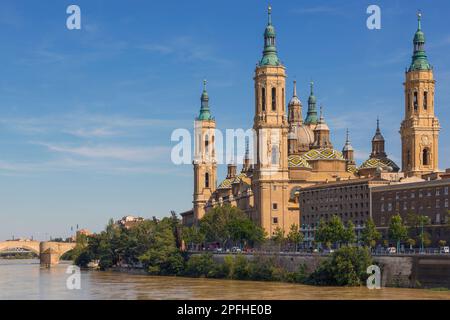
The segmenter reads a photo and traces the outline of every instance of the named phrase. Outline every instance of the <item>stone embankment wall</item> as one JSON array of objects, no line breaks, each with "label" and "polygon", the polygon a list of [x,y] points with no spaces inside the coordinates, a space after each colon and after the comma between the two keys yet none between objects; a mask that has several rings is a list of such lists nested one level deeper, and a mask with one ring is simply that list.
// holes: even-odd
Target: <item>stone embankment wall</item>
[{"label": "stone embankment wall", "polygon": [[[446,287],[450,289],[450,255],[404,255],[400,256],[374,256],[374,261],[381,267],[382,286],[391,287],[430,288]],[[320,262],[327,258],[326,256],[316,255],[284,254],[280,254],[275,256],[281,266],[290,271],[297,271],[301,265],[305,265],[308,273],[316,269]],[[216,254],[213,259],[219,263],[223,263],[225,254]],[[251,260],[255,257],[250,254],[246,254],[247,259]]]}]

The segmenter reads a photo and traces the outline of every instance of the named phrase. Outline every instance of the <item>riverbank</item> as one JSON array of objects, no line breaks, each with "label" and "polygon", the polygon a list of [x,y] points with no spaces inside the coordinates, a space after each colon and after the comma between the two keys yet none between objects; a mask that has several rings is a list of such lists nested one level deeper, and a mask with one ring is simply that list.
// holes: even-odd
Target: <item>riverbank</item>
[{"label": "riverbank", "polygon": [[394,288],[382,288],[378,290],[370,290],[364,287],[320,287],[297,284],[274,282],[228,280],[201,278],[174,277],[131,274],[105,271],[99,272],[81,271],[81,290],[67,290],[66,284],[68,275],[66,273],[67,265],[63,264],[44,269],[40,268],[39,260],[20,261],[12,261],[2,260],[0,264],[0,300],[9,299],[42,300],[162,300],[172,299],[179,300],[327,300],[400,300],[428,299],[450,300],[450,293],[427,290]]},{"label": "riverbank", "polygon": [[[304,255],[287,253],[280,255],[271,256],[270,266],[277,266],[277,270],[268,270],[267,260],[258,262],[262,264],[259,270],[253,271],[258,273],[253,275],[248,267],[241,262],[239,273],[231,276],[219,272],[211,273],[212,267],[205,254],[196,253],[191,255],[197,259],[195,266],[187,266],[187,272],[177,277],[198,278],[216,278],[228,280],[256,281],[261,280],[268,282],[293,283],[313,285],[305,280],[327,259],[327,256],[316,255],[312,254]],[[450,291],[450,256],[377,256],[373,257],[374,262],[381,267],[381,287],[426,289],[441,291]],[[250,254],[242,255],[210,254],[211,260],[217,266],[223,266],[227,264],[227,257],[234,257],[238,256],[250,262],[261,258]],[[111,267],[106,271],[136,275],[144,275],[151,276],[144,268],[123,267]]]}]

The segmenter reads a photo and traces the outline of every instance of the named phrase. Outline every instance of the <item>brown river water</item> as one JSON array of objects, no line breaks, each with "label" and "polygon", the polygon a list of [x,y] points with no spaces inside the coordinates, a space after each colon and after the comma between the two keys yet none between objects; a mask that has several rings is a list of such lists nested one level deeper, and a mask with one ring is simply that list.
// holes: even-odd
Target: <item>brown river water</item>
[{"label": "brown river water", "polygon": [[370,290],[364,287],[320,287],[281,283],[206,279],[200,279],[177,277],[158,277],[143,275],[134,275],[116,272],[82,271],[80,277],[80,289],[68,289],[66,283],[71,274],[65,274],[70,263],[63,263],[49,269],[41,268],[38,260],[0,260],[0,299],[90,299],[136,299],[140,300],[153,299],[178,299],[182,300],[197,299],[250,299],[254,300],[275,299],[389,299],[450,299],[450,291],[443,292],[419,289],[384,288],[377,290]]}]

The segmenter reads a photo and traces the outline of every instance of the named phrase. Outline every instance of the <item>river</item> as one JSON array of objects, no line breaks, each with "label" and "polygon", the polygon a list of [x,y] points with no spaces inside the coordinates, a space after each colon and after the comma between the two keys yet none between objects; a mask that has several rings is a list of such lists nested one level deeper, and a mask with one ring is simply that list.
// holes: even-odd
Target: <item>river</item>
[{"label": "river", "polygon": [[11,299],[90,299],[136,299],[140,300],[151,299],[251,299],[255,300],[268,299],[393,299],[450,299],[450,292],[445,292],[417,289],[383,288],[379,290],[370,290],[366,288],[326,287],[320,287],[272,282],[260,282],[225,280],[184,278],[180,277],[159,277],[143,275],[135,275],[115,272],[81,271],[81,289],[68,290],[66,285],[67,279],[70,275],[65,273],[71,263],[65,262],[51,268],[41,268],[38,260],[0,260],[0,300]]}]

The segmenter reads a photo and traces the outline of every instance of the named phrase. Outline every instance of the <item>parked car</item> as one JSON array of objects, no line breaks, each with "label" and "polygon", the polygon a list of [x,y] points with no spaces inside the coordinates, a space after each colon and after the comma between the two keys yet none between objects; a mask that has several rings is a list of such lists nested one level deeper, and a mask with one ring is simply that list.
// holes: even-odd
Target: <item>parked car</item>
[{"label": "parked car", "polygon": [[217,248],[213,251],[216,253],[222,253],[223,251],[223,249],[221,248]]},{"label": "parked car", "polygon": [[440,252],[441,254],[444,253],[450,253],[450,248],[449,246],[445,246],[440,248]]},{"label": "parked car", "polygon": [[325,249],[324,248],[323,253],[328,254],[330,254],[334,252],[334,250],[332,249]]},{"label": "parked car", "polygon": [[395,247],[388,247],[386,251],[388,254],[395,254],[397,251]]},{"label": "parked car", "polygon": [[238,247],[232,247],[231,251],[236,253],[240,253],[242,250]]}]

